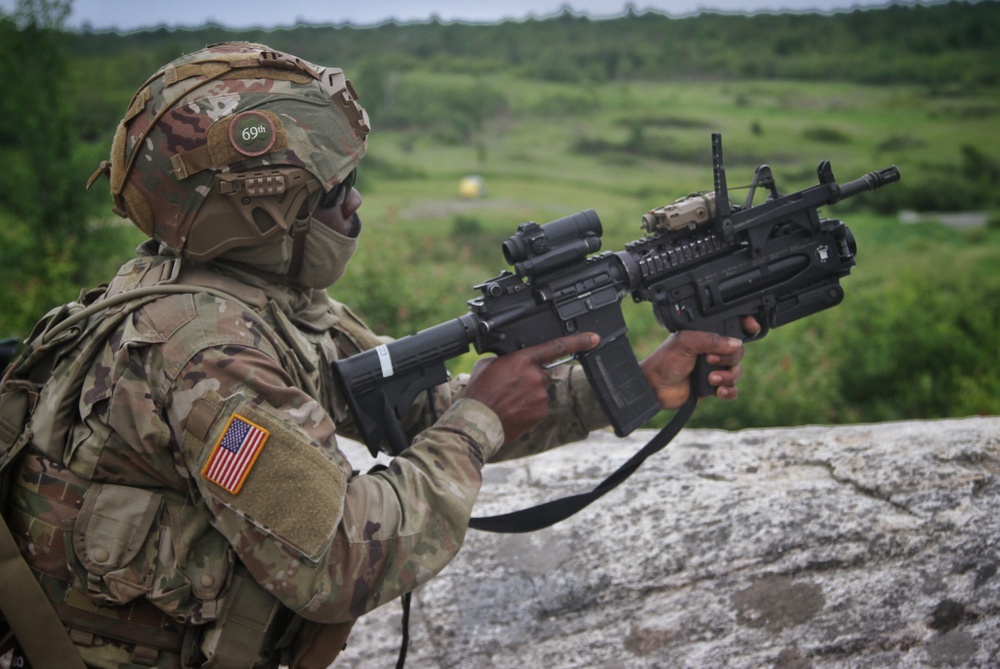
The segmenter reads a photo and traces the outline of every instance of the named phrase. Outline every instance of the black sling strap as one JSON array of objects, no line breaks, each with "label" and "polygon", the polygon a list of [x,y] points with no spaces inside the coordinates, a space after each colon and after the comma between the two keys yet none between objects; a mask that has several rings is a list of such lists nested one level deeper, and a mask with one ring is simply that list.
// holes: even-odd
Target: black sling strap
[{"label": "black sling strap", "polygon": [[692,391],[687,401],[664,428],[658,433],[637,453],[591,491],[562,498],[510,513],[486,517],[475,517],[470,519],[469,527],[477,530],[499,533],[527,533],[548,527],[578,512],[619,485],[638,469],[646,459],[659,451],[674,439],[688,421],[693,413],[698,401],[697,393]]}]

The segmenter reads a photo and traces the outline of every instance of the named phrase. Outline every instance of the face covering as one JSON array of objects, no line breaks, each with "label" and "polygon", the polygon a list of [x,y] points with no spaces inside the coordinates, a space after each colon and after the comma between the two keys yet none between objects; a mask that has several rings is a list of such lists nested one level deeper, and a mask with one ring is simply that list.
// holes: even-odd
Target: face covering
[{"label": "face covering", "polygon": [[311,219],[303,252],[301,267],[297,280],[306,287],[323,290],[329,287],[342,277],[350,260],[357,248],[357,237],[350,237],[339,233],[316,220]]}]

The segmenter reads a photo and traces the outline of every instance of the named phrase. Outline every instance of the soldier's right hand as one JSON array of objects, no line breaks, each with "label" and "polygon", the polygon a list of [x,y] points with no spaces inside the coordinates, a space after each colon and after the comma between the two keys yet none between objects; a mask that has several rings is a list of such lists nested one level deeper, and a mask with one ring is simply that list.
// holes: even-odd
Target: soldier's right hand
[{"label": "soldier's right hand", "polygon": [[531,431],[548,416],[549,406],[548,388],[551,384],[551,376],[544,366],[579,352],[588,351],[599,344],[599,336],[592,333],[580,333],[553,340],[498,357],[480,359],[475,365],[465,390],[465,396],[478,401],[491,408],[499,417],[504,429],[505,441],[510,442]]}]

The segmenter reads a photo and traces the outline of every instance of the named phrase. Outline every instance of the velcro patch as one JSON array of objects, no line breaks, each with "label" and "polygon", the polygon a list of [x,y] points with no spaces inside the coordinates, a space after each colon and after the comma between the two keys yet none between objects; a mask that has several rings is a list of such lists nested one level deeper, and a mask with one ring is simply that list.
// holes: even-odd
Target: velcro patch
[{"label": "velcro patch", "polygon": [[229,138],[234,149],[243,155],[253,157],[262,155],[270,151],[274,145],[277,137],[274,124],[268,116],[260,112],[254,111],[248,111],[236,115],[229,124]]},{"label": "velcro patch", "polygon": [[230,418],[225,430],[215,445],[201,472],[203,477],[234,495],[238,493],[262,450],[270,434],[268,430],[235,413]]}]

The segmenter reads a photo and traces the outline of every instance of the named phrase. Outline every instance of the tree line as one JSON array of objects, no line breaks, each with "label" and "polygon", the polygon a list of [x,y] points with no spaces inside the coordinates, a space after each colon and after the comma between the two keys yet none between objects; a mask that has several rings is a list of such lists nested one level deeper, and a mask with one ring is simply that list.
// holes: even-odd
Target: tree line
[{"label": "tree line", "polygon": [[91,75],[99,74],[103,91],[134,88],[160,64],[210,43],[236,39],[262,42],[318,63],[331,63],[343,67],[363,87],[366,106],[375,114],[385,102],[386,80],[394,72],[416,69],[477,74],[508,72],[527,78],[570,83],[602,83],[626,80],[668,80],[769,78],[885,84],[911,83],[929,86],[942,93],[991,89],[1000,84],[1000,1],[899,4],[834,13],[731,14],[708,13],[678,18],[632,8],[618,18],[594,19],[567,10],[550,18],[487,24],[446,23],[437,20],[407,24],[387,23],[373,27],[300,25],[288,29],[230,31],[214,25],[195,30],[156,29],[126,34],[107,32],[75,32],[68,35],[67,52],[91,66]]}]

